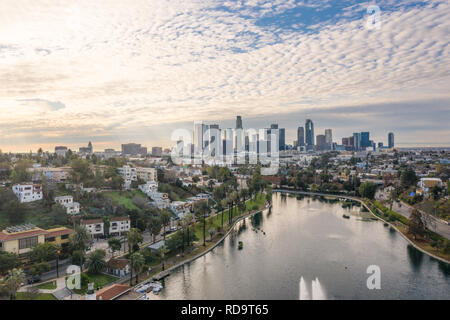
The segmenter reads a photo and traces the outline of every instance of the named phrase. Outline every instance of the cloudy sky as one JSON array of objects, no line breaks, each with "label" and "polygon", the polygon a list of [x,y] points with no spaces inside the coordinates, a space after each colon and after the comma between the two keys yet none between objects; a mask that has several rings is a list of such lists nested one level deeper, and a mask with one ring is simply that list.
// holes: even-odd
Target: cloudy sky
[{"label": "cloudy sky", "polygon": [[[174,128],[192,128],[192,121],[199,120],[233,127],[236,114],[242,115],[246,127],[261,128],[276,123],[287,129],[287,142],[292,144],[297,126],[304,125],[305,117],[313,119],[318,134],[332,127],[335,142],[357,131],[368,130],[375,141],[386,141],[388,131],[395,132],[397,146],[450,146],[450,108],[449,1],[380,0],[376,1],[286,0],[215,1],[205,0],[0,0],[0,148],[4,151],[35,151],[39,146],[51,151],[56,144],[77,148],[92,140],[95,151],[109,147],[118,148],[122,142],[136,142],[148,146],[171,146],[170,135]],[[378,25],[370,24],[378,13],[367,9],[375,3],[380,9]]]}]

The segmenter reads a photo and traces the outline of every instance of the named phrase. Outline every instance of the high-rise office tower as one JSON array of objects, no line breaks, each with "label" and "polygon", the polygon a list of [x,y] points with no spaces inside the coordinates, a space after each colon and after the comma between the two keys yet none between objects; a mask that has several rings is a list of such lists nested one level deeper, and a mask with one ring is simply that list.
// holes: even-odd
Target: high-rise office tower
[{"label": "high-rise office tower", "polygon": [[361,147],[364,148],[369,147],[371,146],[370,139],[370,133],[368,132],[361,132]]},{"label": "high-rise office tower", "polygon": [[325,132],[325,143],[331,146],[332,142],[332,129],[326,129]]},{"label": "high-rise office tower", "polygon": [[236,129],[241,129],[243,128],[242,124],[242,120],[241,116],[237,116],[236,121]]},{"label": "high-rise office tower", "polygon": [[316,138],[316,144],[317,150],[323,150],[325,149],[326,141],[326,136],[324,135],[317,135]]},{"label": "high-rise office tower", "polygon": [[280,128],[279,131],[279,148],[280,152],[281,150],[285,150],[286,146],[285,141],[285,128]]},{"label": "high-rise office tower", "polygon": [[305,144],[304,129],[303,127],[298,127],[297,132],[297,147],[306,145]]},{"label": "high-rise office tower", "polygon": [[312,120],[308,119],[307,119],[305,123],[305,140],[308,151],[309,150],[313,149],[314,143],[314,126]]},{"label": "high-rise office tower", "polygon": [[354,140],[353,142],[354,150],[356,151],[360,151],[361,149],[361,133],[354,133],[353,136]]},{"label": "high-rise office tower", "polygon": [[194,154],[197,155],[201,155],[203,151],[204,144],[203,137],[205,130],[205,125],[200,121],[196,121],[194,124],[194,135],[193,139],[194,149]]},{"label": "high-rise office tower", "polygon": [[393,132],[389,132],[388,135],[388,146],[389,148],[393,148],[394,146],[394,134]]}]

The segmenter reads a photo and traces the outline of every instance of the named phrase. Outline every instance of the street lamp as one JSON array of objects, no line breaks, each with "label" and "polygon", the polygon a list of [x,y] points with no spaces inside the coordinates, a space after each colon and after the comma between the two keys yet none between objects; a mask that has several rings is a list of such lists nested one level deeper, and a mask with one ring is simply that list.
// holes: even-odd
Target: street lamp
[{"label": "street lamp", "polygon": [[57,260],[56,264],[57,278],[59,278],[59,256],[61,252],[59,249],[57,252]]}]

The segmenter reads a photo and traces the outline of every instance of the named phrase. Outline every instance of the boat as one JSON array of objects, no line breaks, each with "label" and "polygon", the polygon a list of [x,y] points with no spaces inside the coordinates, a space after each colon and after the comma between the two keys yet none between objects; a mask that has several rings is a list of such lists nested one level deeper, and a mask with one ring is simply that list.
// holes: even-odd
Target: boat
[{"label": "boat", "polygon": [[349,218],[351,217],[345,214],[343,214],[343,218],[347,219],[351,219]]}]

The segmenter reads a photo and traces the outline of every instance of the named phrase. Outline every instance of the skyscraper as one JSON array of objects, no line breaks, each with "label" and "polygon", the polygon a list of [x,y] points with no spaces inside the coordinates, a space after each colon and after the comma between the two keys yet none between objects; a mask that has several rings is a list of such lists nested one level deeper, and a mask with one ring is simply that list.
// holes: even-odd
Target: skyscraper
[{"label": "skyscraper", "polygon": [[241,116],[237,116],[236,121],[236,129],[241,129],[243,128],[242,124],[242,120]]},{"label": "skyscraper", "polygon": [[303,127],[298,127],[297,132],[297,147],[306,145],[305,144],[304,129]]},{"label": "skyscraper", "polygon": [[279,131],[279,148],[280,152],[281,150],[285,150],[286,147],[285,142],[285,128],[280,128]]},{"label": "skyscraper", "polygon": [[354,138],[353,142],[354,150],[356,151],[360,151],[361,147],[361,133],[353,133],[353,138]]},{"label": "skyscraper", "polygon": [[393,148],[394,146],[394,134],[393,132],[389,132],[388,135],[388,146],[389,148]]},{"label": "skyscraper", "polygon": [[316,138],[316,144],[317,150],[323,150],[325,149],[326,141],[326,136],[324,135],[317,135]]},{"label": "skyscraper", "polygon": [[205,129],[205,125],[200,121],[196,121],[194,124],[194,135],[193,139],[194,149],[194,154],[197,155],[201,155],[203,151],[204,144],[203,137]]},{"label": "skyscraper", "polygon": [[325,132],[325,143],[331,146],[332,142],[332,129],[326,129]]},{"label": "skyscraper", "polygon": [[307,119],[305,123],[305,140],[308,151],[309,150],[313,149],[314,143],[314,126],[312,120],[308,119]]},{"label": "skyscraper", "polygon": [[361,147],[364,148],[369,147],[371,146],[370,139],[370,133],[368,132],[361,132]]}]

